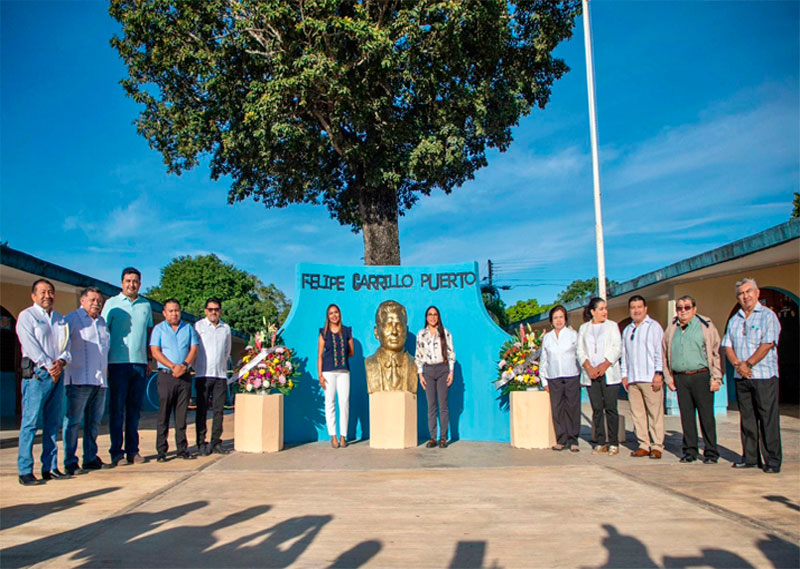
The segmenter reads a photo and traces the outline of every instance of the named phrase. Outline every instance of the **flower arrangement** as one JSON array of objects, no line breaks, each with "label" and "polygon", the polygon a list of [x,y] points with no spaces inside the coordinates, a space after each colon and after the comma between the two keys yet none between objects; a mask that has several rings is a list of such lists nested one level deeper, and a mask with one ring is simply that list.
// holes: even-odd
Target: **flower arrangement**
[{"label": "flower arrangement", "polygon": [[[274,392],[278,392],[286,396],[297,386],[294,378],[300,375],[297,363],[293,358],[293,351],[284,345],[275,345],[277,336],[277,327],[272,324],[268,325],[264,321],[265,329],[256,333],[253,338],[253,345],[249,345],[246,349],[236,373],[236,380],[240,392],[264,395]],[[264,343],[267,337],[271,337],[271,345],[268,349]]]},{"label": "flower arrangement", "polygon": [[535,388],[542,389],[538,363],[544,331],[538,334],[529,326],[520,325],[519,329],[510,340],[503,344],[499,352],[498,377],[493,382],[495,387],[502,390],[503,395],[510,392]]}]

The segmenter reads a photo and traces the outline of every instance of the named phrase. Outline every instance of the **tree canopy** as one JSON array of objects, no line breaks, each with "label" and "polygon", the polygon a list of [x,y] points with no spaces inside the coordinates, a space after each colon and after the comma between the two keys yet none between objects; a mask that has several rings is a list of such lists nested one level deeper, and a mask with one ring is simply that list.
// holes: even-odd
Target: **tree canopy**
[{"label": "tree canopy", "polygon": [[[586,280],[576,280],[571,283],[560,293],[556,299],[556,304],[564,304],[581,299],[588,299],[592,296],[597,294],[598,286],[598,279],[596,277]],[[607,291],[620,284],[616,281],[606,279],[606,285]]]},{"label": "tree canopy", "polygon": [[538,299],[530,299],[526,300],[521,300],[505,310],[510,323],[519,322],[526,319],[541,313],[546,312],[553,306],[551,305],[539,305]]},{"label": "tree canopy", "polygon": [[397,217],[435,189],[450,192],[487,164],[486,148],[507,149],[512,140],[511,128],[535,106],[543,108],[550,98],[552,83],[569,70],[565,63],[551,54],[560,41],[570,38],[581,0],[293,0],[111,0],[109,11],[123,29],[112,41],[130,72],[122,83],[129,96],[144,107],[137,121],[138,131],[163,157],[169,171],[179,173],[198,164],[202,156],[209,155],[212,179],[227,175],[233,181],[227,198],[230,203],[250,198],[275,208],[298,202],[325,205],[334,219],[363,232],[366,264],[400,264]]},{"label": "tree canopy", "polygon": [[148,290],[145,295],[162,303],[170,298],[175,298],[181,303],[182,309],[198,316],[203,316],[206,299],[212,296],[218,297],[223,303],[223,320],[236,330],[251,334],[263,328],[263,320],[279,324],[287,317],[290,307],[290,303],[284,294],[273,285],[263,285],[257,277],[222,261],[214,254],[200,256],[181,256],[174,259],[161,270],[161,279],[159,285]]},{"label": "tree canopy", "polygon": [[498,288],[492,285],[485,284],[481,286],[482,299],[485,307],[488,313],[494,322],[503,329],[507,329],[510,323],[509,318],[506,312],[506,306],[500,295]]}]

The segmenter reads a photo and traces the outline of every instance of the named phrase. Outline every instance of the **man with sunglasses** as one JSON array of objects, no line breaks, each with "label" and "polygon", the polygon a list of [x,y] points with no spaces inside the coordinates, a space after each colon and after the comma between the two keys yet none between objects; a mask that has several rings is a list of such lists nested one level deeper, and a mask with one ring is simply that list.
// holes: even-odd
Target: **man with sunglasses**
[{"label": "man with sunglasses", "polygon": [[719,457],[716,439],[716,426],[714,414],[714,392],[719,391],[722,384],[722,373],[720,353],[720,337],[716,328],[709,318],[697,314],[696,300],[686,294],[676,300],[676,316],[668,326],[663,338],[663,370],[665,380],[670,390],[677,392],[683,435],[681,464],[698,461],[699,453],[696,415],[699,416],[700,426],[704,442],[703,464],[717,464]]},{"label": "man with sunglasses", "polygon": [[[195,365],[196,373],[195,383],[197,394],[196,425],[196,438],[199,455],[208,455],[212,453],[225,454],[230,452],[222,446],[223,418],[225,400],[227,393],[227,378],[228,362],[231,352],[231,328],[221,320],[222,301],[216,297],[209,297],[205,305],[205,318],[195,322],[195,328],[200,340],[198,355]],[[213,407],[213,418],[210,444],[206,442],[207,425],[206,421],[209,398],[211,398]]]},{"label": "man with sunglasses", "polygon": [[664,395],[663,388],[662,349],[663,330],[660,325],[647,315],[647,302],[641,295],[634,295],[627,301],[632,321],[622,333],[622,354],[620,364],[623,388],[628,392],[632,418],[639,447],[636,451],[631,452],[631,456],[640,457],[648,456],[652,459],[662,459],[664,436]]},{"label": "man with sunglasses", "polygon": [[[779,473],[782,461],[779,415],[778,390],[778,361],[777,348],[781,327],[776,314],[758,301],[760,292],[754,278],[744,278],[735,284],[737,299],[741,308],[730,318],[722,344],[725,349],[727,358],[735,368],[734,377],[740,415],[740,424],[743,449],[743,461],[732,464],[734,468],[751,468],[762,465],[765,473]],[[763,464],[759,450],[759,438],[763,452]]]}]

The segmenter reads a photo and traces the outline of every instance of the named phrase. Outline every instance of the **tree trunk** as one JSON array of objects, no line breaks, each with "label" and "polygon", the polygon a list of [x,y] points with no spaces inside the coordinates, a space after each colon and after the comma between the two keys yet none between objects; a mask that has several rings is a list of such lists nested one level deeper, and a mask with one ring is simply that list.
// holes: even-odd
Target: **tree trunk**
[{"label": "tree trunk", "polygon": [[360,192],[359,206],[362,223],[362,231],[364,242],[364,259],[366,265],[400,265],[400,254],[398,220],[398,207],[396,194],[392,191],[383,189],[375,190],[364,190]]}]

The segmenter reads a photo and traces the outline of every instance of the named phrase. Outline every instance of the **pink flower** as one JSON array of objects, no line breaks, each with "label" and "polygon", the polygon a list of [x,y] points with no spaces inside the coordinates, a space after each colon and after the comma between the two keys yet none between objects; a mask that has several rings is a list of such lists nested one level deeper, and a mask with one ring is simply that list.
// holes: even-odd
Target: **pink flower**
[{"label": "pink flower", "polygon": [[259,378],[255,378],[252,383],[253,383],[254,388],[258,389],[259,388],[262,386],[262,380]]},{"label": "pink flower", "polygon": [[280,384],[282,385],[286,383],[286,378],[284,375],[280,375],[279,380]]}]

